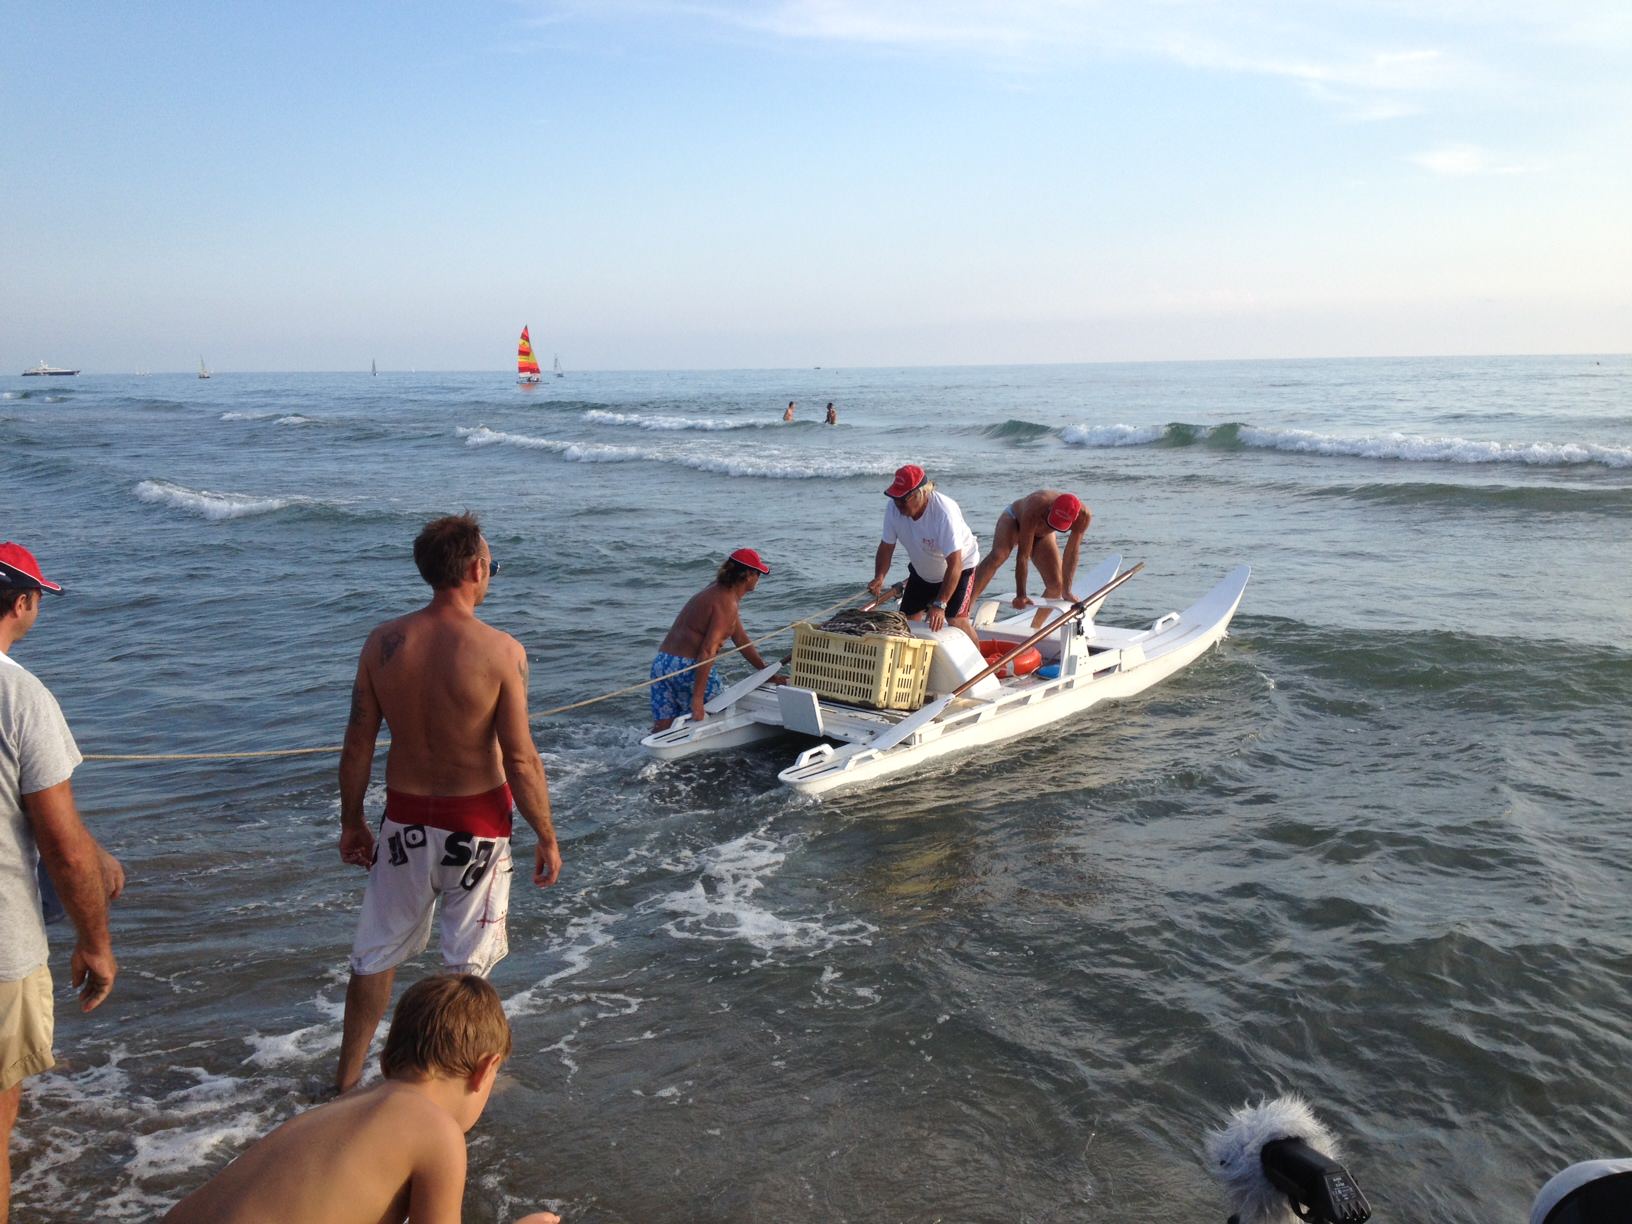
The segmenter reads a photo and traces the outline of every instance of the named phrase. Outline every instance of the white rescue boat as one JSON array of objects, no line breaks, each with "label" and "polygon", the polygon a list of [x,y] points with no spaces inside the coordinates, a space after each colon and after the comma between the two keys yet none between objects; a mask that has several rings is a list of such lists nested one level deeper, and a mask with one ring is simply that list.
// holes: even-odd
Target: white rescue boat
[{"label": "white rescue boat", "polygon": [[782,783],[806,795],[866,784],[958,751],[1014,738],[1075,715],[1100,702],[1132,696],[1173,675],[1224,637],[1251,573],[1247,565],[1233,568],[1213,589],[1183,612],[1169,612],[1144,629],[1099,626],[1092,620],[1106,594],[1134,571],[1120,572],[1121,558],[1113,555],[1082,580],[1092,593],[1079,608],[1064,601],[1036,601],[1052,615],[1041,620],[1032,607],[1000,619],[1000,600],[983,600],[973,619],[981,637],[1021,645],[1047,623],[1059,622],[1036,643],[1048,674],[979,678],[988,664],[966,635],[950,626],[937,633],[916,622],[912,632],[937,642],[928,677],[925,706],[917,711],[878,710],[824,698],[809,688],[771,684],[774,664],[726,689],[707,704],[701,723],[682,716],[667,729],[646,736],[641,744],[660,761],[738,747],[791,730],[822,739],[777,775]]}]

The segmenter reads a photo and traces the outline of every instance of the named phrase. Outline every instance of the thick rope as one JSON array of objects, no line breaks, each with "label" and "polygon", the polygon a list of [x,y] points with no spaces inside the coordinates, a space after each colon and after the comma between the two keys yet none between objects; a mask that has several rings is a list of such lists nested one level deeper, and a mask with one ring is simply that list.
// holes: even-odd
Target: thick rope
[{"label": "thick rope", "polygon": [[[726,655],[738,653],[787,633],[797,625],[826,615],[871,592],[863,589],[816,613],[802,616],[797,620],[740,646],[717,652],[713,659],[706,659],[660,677],[631,685],[591,698],[539,712],[534,717],[549,717],[645,689],[664,680],[695,670]],[[339,754],[344,746],[332,746],[271,750],[205,753],[147,754],[83,754],[84,761],[181,761],[230,760]]]}]

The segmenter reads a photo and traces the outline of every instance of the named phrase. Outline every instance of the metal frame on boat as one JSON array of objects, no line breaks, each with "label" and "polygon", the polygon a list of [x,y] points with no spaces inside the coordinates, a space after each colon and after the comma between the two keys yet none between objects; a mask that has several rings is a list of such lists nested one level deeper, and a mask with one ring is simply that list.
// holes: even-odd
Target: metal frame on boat
[{"label": "metal frame on boat", "polygon": [[[1247,565],[1235,567],[1214,588],[1184,611],[1168,613],[1143,630],[1094,625],[1104,588],[1117,583],[1122,558],[1113,555],[1082,580],[1093,593],[1078,613],[1065,601],[1037,601],[1069,613],[1037,645],[1047,663],[1057,664],[1057,674],[1045,678],[1035,673],[996,681],[931,690],[929,705],[917,712],[876,710],[825,699],[808,689],[772,685],[770,667],[724,690],[706,705],[702,723],[681,716],[668,729],[646,736],[641,743],[657,759],[670,760],[702,752],[733,748],[793,730],[825,740],[806,750],[777,775],[782,783],[806,795],[869,783],[960,750],[1010,739],[1079,713],[1100,702],[1136,695],[1186,666],[1225,636],[1251,573]],[[999,619],[1000,601],[984,600],[973,618],[982,637],[1021,645],[1041,627],[1034,608]],[[919,623],[915,634],[935,636]]]}]

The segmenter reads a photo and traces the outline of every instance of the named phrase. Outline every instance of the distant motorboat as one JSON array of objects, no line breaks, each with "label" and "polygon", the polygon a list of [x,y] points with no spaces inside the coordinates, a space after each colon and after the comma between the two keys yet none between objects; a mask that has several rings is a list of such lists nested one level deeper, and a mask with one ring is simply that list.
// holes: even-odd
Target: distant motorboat
[{"label": "distant motorboat", "polygon": [[212,377],[212,374],[201,356],[197,377],[200,379],[208,379]]},{"label": "distant motorboat", "polygon": [[49,366],[42,359],[38,365],[22,372],[22,376],[74,376],[81,372],[77,369],[69,369]]},{"label": "distant motorboat", "polygon": [[518,342],[517,359],[517,383],[524,385],[537,384],[541,382],[541,372],[531,345],[528,327],[524,325]]}]

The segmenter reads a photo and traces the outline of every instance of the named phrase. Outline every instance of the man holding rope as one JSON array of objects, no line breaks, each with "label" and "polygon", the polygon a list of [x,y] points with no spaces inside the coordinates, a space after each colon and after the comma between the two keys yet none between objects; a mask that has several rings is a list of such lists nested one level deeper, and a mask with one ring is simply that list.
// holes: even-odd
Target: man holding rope
[{"label": "man holding rope", "polygon": [[[425,608],[376,627],[361,652],[339,769],[342,860],[370,870],[352,955],[336,1087],[341,1093],[357,1085],[373,1035],[387,1008],[396,966],[428,946],[433,906],[442,897],[441,953],[449,971],[487,975],[508,950],[505,921],[511,877],[510,833],[514,806],[538,835],[533,883],[553,885],[561,867],[543,764],[532,739],[527,708],[528,662],[520,642],[476,618],[498,566],[472,514],[438,518],[423,529],[414,543],[415,564],[433,592]],[[389,724],[392,738],[386,765],[386,804],[377,845],[362,808],[381,721]]]},{"label": "man holding rope", "polygon": [[752,667],[761,671],[766,665],[744,632],[739,609],[740,599],[756,588],[759,578],[771,572],[756,550],[739,547],[720,567],[712,584],[687,601],[661,645],[651,667],[651,702],[654,732],[665,730],[680,716],[689,714],[693,721],[703,721],[705,703],[719,692],[723,684],[713,670],[716,655],[729,636]]}]

